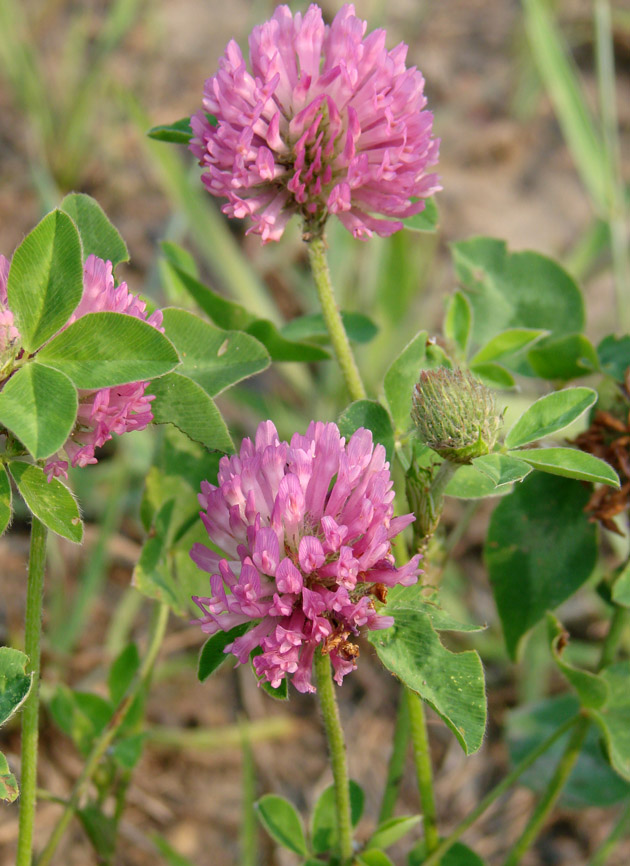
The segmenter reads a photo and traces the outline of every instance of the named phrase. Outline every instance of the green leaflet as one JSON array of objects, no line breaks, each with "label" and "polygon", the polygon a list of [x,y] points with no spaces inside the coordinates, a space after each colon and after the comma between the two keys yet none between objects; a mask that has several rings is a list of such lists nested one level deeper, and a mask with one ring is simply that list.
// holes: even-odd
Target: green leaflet
[{"label": "green leaflet", "polygon": [[468,300],[462,292],[458,291],[449,299],[444,324],[444,335],[455,347],[459,356],[463,360],[467,357],[472,328],[472,309]]},{"label": "green leaflet", "polygon": [[[312,846],[314,854],[323,854],[334,849],[337,842],[337,816],[335,792],[334,786],[330,785],[322,793],[315,804],[312,814],[310,832]],[[356,827],[359,822],[363,812],[365,796],[361,787],[354,781],[350,779],[349,786],[352,825]]]},{"label": "green leaflet", "polygon": [[13,255],[7,286],[9,308],[13,311],[23,347],[29,352],[34,352],[63,327],[81,299],[83,288],[83,273],[81,243],[77,229],[68,215],[58,209],[49,214],[26,236]]},{"label": "green leaflet", "polygon": [[437,230],[439,217],[437,208],[434,198],[429,198],[425,200],[425,207],[421,212],[413,216],[404,218],[402,222],[405,228],[417,232],[434,232]]},{"label": "green leaflet", "polygon": [[205,643],[200,651],[197,675],[200,682],[204,682],[218,667],[230,657],[224,651],[225,647],[247,631],[250,625],[246,623],[235,627],[227,632],[220,631],[210,637]]},{"label": "green leaflet", "polygon": [[22,442],[36,460],[50,457],[64,445],[75,424],[78,406],[78,398],[75,386],[65,374],[50,367],[30,362],[19,369],[6,383],[0,393],[0,422]]},{"label": "green leaflet", "polygon": [[508,455],[518,457],[538,470],[551,474],[596,483],[604,483],[619,489],[620,482],[616,472],[609,464],[593,455],[574,448],[567,448],[555,447],[550,448],[510,451]]},{"label": "green leaflet", "polygon": [[[435,605],[422,597],[422,587],[417,585],[392,592],[383,613],[394,617],[394,627],[381,631],[370,632],[368,636],[383,664],[407,686],[417,693],[435,709],[455,735],[467,754],[477,751],[481,745],[485,730],[486,714],[485,682],[481,660],[475,651],[452,653],[441,643],[433,623]],[[457,626],[450,619],[447,628],[453,631]],[[437,619],[435,627],[441,627]]]},{"label": "green leaflet", "polygon": [[12,491],[8,475],[5,466],[0,466],[0,535],[2,535],[8,526],[12,516]]},{"label": "green leaflet", "polygon": [[[561,803],[571,808],[582,808],[586,806],[608,807],[630,798],[630,782],[626,781],[611,768],[602,749],[600,729],[594,723],[590,728],[577,761],[562,792]],[[508,713],[506,723],[507,738],[512,762],[517,763],[580,710],[580,704],[576,695],[566,694],[546,699],[533,705],[522,706]],[[521,778],[521,783],[539,793],[545,790],[570,737],[569,731],[549,749]]]},{"label": "green leaflet", "polygon": [[590,714],[599,726],[603,734],[607,752],[613,769],[626,780],[630,782],[630,727],[627,722],[630,715],[630,691],[627,686],[630,681],[630,661],[623,661],[606,668],[599,676],[608,688],[609,695],[605,705],[597,709],[591,709]]},{"label": "green leaflet", "polygon": [[536,400],[516,421],[505,438],[505,444],[507,448],[512,449],[519,448],[557,432],[565,428],[575,421],[597,401],[597,393],[590,388],[576,387],[550,393]]},{"label": "green leaflet", "polygon": [[168,307],[164,312],[163,322],[166,333],[178,351],[182,361],[177,370],[177,374],[188,378],[200,385],[209,396],[213,397],[232,385],[267,368],[270,363],[269,353],[258,340],[246,333],[239,331],[222,330],[187,311]]},{"label": "green leaflet", "polygon": [[568,640],[568,636],[560,622],[553,614],[547,613],[547,619],[548,633],[550,641],[552,654],[558,668],[577,693],[583,706],[588,708],[599,709],[607,702],[609,695],[609,690],[604,679],[596,674],[581,669],[567,662],[564,656],[564,647]]},{"label": "green leaflet", "polygon": [[304,833],[299,815],[293,806],[288,800],[276,795],[268,794],[260,798],[255,805],[258,818],[271,837],[280,845],[304,857],[308,854]]},{"label": "green leaflet", "polygon": [[[581,332],[584,327],[584,305],[580,290],[571,276],[556,261],[532,251],[509,253],[505,241],[484,237],[478,237],[451,245],[457,278],[473,310],[473,344],[483,345],[507,329],[530,329],[549,332],[551,338]],[[531,375],[532,370],[527,366],[521,371]],[[540,346],[550,337],[546,337],[536,345]]]},{"label": "green leaflet", "polygon": [[83,525],[77,504],[72,494],[58,479],[52,478],[49,483],[43,470],[38,466],[15,460],[8,463],[8,469],[16,484],[20,493],[29,509],[47,528],[75,543],[81,543],[83,535]]},{"label": "green leaflet", "polygon": [[64,373],[80,389],[97,389],[155,378],[170,372],[179,364],[179,356],[168,338],[150,324],[133,316],[115,312],[96,312],[87,314],[79,318],[45,345],[36,356],[35,360]]},{"label": "green leaflet", "polygon": [[339,417],[338,422],[340,433],[348,440],[355,431],[360,428],[367,428],[372,432],[374,442],[382,444],[385,448],[388,461],[392,460],[394,445],[394,434],[390,417],[386,410],[380,403],[370,400],[359,400],[349,405]]},{"label": "green leaflet", "polygon": [[19,795],[19,789],[16,777],[10,770],[8,763],[4,754],[0,750],[0,799],[8,803],[14,802]]},{"label": "green leaflet", "polygon": [[418,380],[420,371],[427,366],[425,362],[428,331],[421,331],[413,338],[389,367],[384,378],[384,389],[387,402],[396,430],[405,431],[412,425],[410,415],[412,403],[412,395],[414,387]]},{"label": "green leaflet", "polygon": [[63,198],[60,209],[70,216],[78,229],[81,240],[84,259],[93,254],[106,261],[111,261],[114,269],[118,263],[129,261],[129,255],[127,247],[118,231],[109,220],[101,207],[95,199],[88,195],[80,193],[72,193]]},{"label": "green leaflet", "polygon": [[590,495],[588,490],[571,480],[559,478],[540,473],[533,473],[516,487],[512,495],[502,500],[493,513],[484,549],[484,555],[508,650],[515,659],[522,636],[550,611],[567,599],[588,579],[594,568],[597,556],[597,538],[595,526],[588,521],[583,509]]},{"label": "green leaflet", "polygon": [[147,391],[156,396],[151,406],[154,422],[158,424],[172,424],[193,440],[202,444],[207,448],[229,453],[234,452],[234,446],[225,422],[212,398],[205,392],[202,386],[177,372],[173,372],[151,382]]},{"label": "green leaflet", "polygon": [[0,725],[4,724],[22,705],[28,696],[32,682],[32,674],[27,672],[28,658],[24,653],[9,647],[0,647]]}]

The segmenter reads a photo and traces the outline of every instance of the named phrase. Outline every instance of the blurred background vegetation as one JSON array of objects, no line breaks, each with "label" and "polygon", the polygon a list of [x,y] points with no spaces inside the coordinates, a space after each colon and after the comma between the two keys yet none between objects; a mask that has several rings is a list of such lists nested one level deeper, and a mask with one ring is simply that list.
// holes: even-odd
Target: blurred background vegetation
[{"label": "blurred background vegetation", "polygon": [[[343,310],[368,312],[380,331],[356,350],[370,390],[375,393],[392,358],[421,327],[438,334],[447,295],[456,287],[448,243],[476,234],[504,238],[512,249],[532,249],[558,257],[584,288],[591,340],[617,328],[614,272],[628,286],[626,218],[630,125],[630,10],[623,0],[609,6],[596,0],[357,0],[356,10],[372,27],[387,27],[389,44],[409,43],[409,61],[421,68],[441,145],[438,235],[400,232],[387,240],[356,241],[333,221],[328,232],[332,272]],[[190,114],[199,107],[204,79],[212,74],[229,37],[245,45],[250,27],[268,17],[276,4],[259,0],[0,0],[0,250],[7,256],[42,215],[72,189],[95,196],[124,236],[132,257],[117,275],[156,303],[188,306],[191,302],[161,263],[160,242],[176,242],[192,253],[207,284],[278,324],[317,310],[297,221],[279,243],[261,247],[240,222],[228,224],[199,182],[199,170],[186,150],[148,140],[146,130]],[[294,696],[288,709],[271,704],[249,679],[224,670],[210,684],[198,685],[194,664],[202,636],[183,621],[172,622],[148,715],[163,727],[181,731],[146,752],[132,786],[117,864],[155,863],[154,831],[194,863],[235,864],[244,792],[280,789],[301,806],[326,784],[321,736],[309,700]],[[144,537],[139,515],[144,479],[165,432],[152,430],[111,443],[99,465],[71,474],[88,522],[86,546],[79,550],[51,541],[46,620],[48,689],[55,680],[98,690],[104,666],[146,622],[145,601],[127,586]],[[492,624],[477,644],[486,663],[492,707],[488,743],[480,757],[465,759],[449,735],[436,722],[434,744],[445,830],[477,801],[483,777],[493,778],[506,759],[496,735],[506,710],[520,698],[535,699],[547,691],[551,675],[545,642],[526,671],[507,663],[480,555],[490,505],[465,512],[465,529],[451,539],[443,579],[451,612]],[[311,418],[334,419],[346,401],[335,366],[321,363],[305,368],[283,363],[218,400],[236,441],[262,418],[272,417],[284,437]],[[394,713],[395,685],[367,652],[343,695],[352,772],[370,792],[381,785]],[[577,823],[573,812],[562,812],[528,862],[582,863],[605,834],[610,823],[607,813],[591,807]],[[0,641],[19,646],[23,615],[27,534],[18,519],[11,534],[0,540]],[[469,837],[480,854],[490,860],[506,850],[525,818],[532,794],[520,788]],[[72,747],[44,718],[42,776],[46,788],[62,790],[76,773],[78,759]],[[248,751],[242,752],[235,721],[280,718],[272,734],[282,741],[255,744],[255,769]],[[581,593],[571,603],[569,618],[583,638],[598,636],[598,609]],[[78,827],[59,852],[58,863],[96,863]],[[0,819],[0,864],[10,866],[15,835],[15,809],[6,807]],[[42,804],[40,830],[45,836],[59,810],[53,802]],[[230,724],[231,747],[217,751],[213,726]],[[454,503],[445,517],[447,526],[462,515],[462,505]],[[415,806],[413,783],[406,781],[402,799]],[[331,0],[320,4],[331,17],[342,3]],[[184,752],[187,730],[202,732]],[[6,752],[17,751],[17,732],[13,729]],[[260,863],[272,863],[270,850],[263,848]],[[627,846],[611,864],[627,862]],[[613,52],[617,82],[610,76]]]}]

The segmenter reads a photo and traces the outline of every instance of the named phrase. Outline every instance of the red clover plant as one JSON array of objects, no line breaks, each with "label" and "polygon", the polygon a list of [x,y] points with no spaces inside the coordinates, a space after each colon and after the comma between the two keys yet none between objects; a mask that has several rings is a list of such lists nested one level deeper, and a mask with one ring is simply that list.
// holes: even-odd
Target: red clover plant
[{"label": "red clover plant", "polygon": [[[87,195],[70,194],[26,236],[9,261],[0,255],[0,529],[8,528],[14,489],[32,516],[24,651],[0,648],[0,724],[21,710],[22,758],[17,777],[0,752],[0,797],[20,804],[17,866],[31,866],[36,808],[40,646],[48,531],[79,544],[83,529],[79,506],[66,484],[70,466],[89,471],[112,436],[163,424],[140,515],[148,536],[134,574],[135,589],[156,602],[146,654],[130,645],[113,661],[101,723],[80,734],[69,721],[82,705],[77,693],[61,688],[50,703],[52,718],[75,742],[85,764],[36,863],[46,866],[75,815],[95,841],[94,820],[108,831],[94,842],[100,862],[112,862],[127,782],[144,746],[142,706],[171,610],[208,638],[200,653],[199,678],[202,682],[226,660],[250,665],[260,687],[275,698],[287,698],[293,687],[321,706],[335,785],[317,802],[308,837],[295,808],[278,794],[268,793],[256,803],[260,820],[275,842],[293,852],[304,866],[388,866],[387,847],[405,838],[409,866],[441,863],[454,845],[463,865],[482,862],[458,838],[542,756],[553,761],[532,816],[504,862],[515,866],[535,841],[596,730],[605,747],[596,756],[600,770],[630,792],[629,702],[630,662],[621,656],[630,603],[630,568],[622,555],[604,549],[599,590],[611,622],[597,663],[583,669],[563,649],[569,638],[553,611],[588,581],[598,562],[597,520],[617,533],[627,533],[630,336],[607,337],[595,348],[584,335],[584,308],[579,288],[562,266],[535,252],[509,253],[503,242],[485,237],[453,244],[458,289],[449,299],[442,335],[420,331],[388,362],[383,381],[365,383],[333,292],[325,234],[330,216],[361,241],[402,231],[435,231],[438,146],[420,72],[406,65],[407,45],[389,48],[385,30],[370,31],[348,3],[327,24],[318,5],[296,14],[284,5],[251,32],[248,64],[233,40],[205,84],[201,107],[191,118],[150,132],[153,138],[187,144],[202,167],[201,181],[229,218],[244,220],[248,231],[280,244],[291,216],[299,217],[328,339],[346,392],[337,418],[305,418],[301,429],[279,433],[272,419],[260,418],[237,448],[213,397],[281,360],[303,361],[303,374],[316,390],[326,381],[311,363],[331,358],[306,330],[298,339],[203,285],[186,253],[170,243],[163,272],[191,294],[204,315],[177,308],[151,311],[116,278],[116,266],[128,258],[126,246],[97,203]],[[455,621],[437,585],[445,547],[441,513],[449,496],[473,502],[497,496],[484,552],[508,655],[521,658],[526,634],[546,619],[552,661],[574,694],[569,711],[519,753],[511,770],[445,839],[440,835],[425,704],[445,723],[468,756],[481,748],[486,730],[486,690],[481,655],[473,649],[453,653],[440,641],[440,631],[471,632],[476,626]],[[357,825],[364,794],[350,778],[337,700],[346,676],[361,664],[362,640],[403,686],[378,825],[370,835]],[[418,815],[393,818],[409,740],[420,798]],[[531,398],[519,415],[510,397],[517,387]],[[577,422],[579,449],[557,437]],[[597,389],[567,383],[589,375]]]}]

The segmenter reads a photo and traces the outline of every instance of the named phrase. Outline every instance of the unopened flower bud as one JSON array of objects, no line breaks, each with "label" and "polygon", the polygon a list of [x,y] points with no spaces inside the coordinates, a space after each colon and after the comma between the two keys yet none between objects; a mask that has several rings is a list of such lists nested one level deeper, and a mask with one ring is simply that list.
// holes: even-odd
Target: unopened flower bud
[{"label": "unopened flower bud", "polygon": [[411,416],[419,439],[445,459],[453,463],[468,464],[474,458],[490,453],[494,447],[503,419],[496,405],[493,393],[468,370],[440,368],[422,371],[413,393]]}]

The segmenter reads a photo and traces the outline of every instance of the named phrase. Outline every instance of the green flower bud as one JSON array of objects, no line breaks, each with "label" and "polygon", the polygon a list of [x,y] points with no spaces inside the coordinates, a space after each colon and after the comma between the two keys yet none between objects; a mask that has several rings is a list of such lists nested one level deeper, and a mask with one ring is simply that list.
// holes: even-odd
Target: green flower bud
[{"label": "green flower bud", "polygon": [[474,458],[490,453],[494,447],[503,418],[496,405],[493,393],[468,370],[440,368],[422,371],[413,393],[411,416],[419,439],[445,459],[454,463],[467,464]]}]

